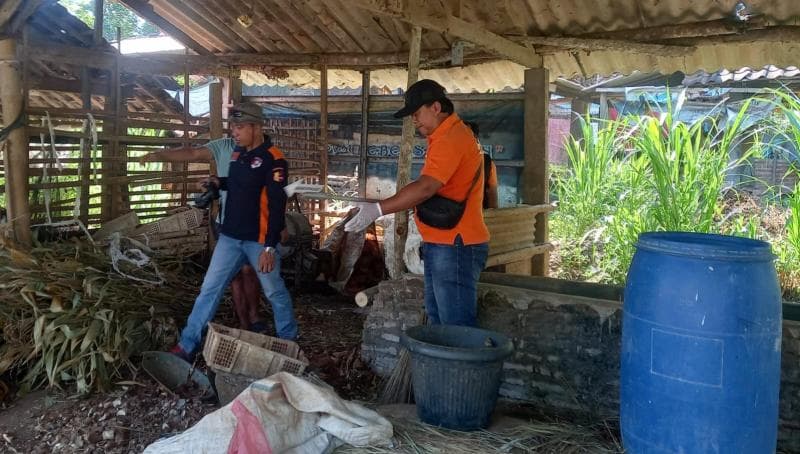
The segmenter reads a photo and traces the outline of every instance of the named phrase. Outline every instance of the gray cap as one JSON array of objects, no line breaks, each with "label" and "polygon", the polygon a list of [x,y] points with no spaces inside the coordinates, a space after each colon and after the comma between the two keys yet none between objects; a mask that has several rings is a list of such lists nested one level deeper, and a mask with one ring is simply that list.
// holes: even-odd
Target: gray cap
[{"label": "gray cap", "polygon": [[252,123],[262,125],[265,121],[263,110],[258,104],[251,102],[246,102],[235,105],[229,112],[229,123]]}]

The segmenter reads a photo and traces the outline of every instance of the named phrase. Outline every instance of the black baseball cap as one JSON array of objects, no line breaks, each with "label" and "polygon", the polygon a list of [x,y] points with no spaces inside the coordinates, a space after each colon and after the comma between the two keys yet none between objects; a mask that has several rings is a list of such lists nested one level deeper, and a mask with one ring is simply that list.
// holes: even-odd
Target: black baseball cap
[{"label": "black baseball cap", "polygon": [[258,104],[251,102],[245,102],[236,105],[229,110],[229,123],[252,123],[262,125],[265,121],[263,110]]},{"label": "black baseball cap", "polygon": [[422,79],[411,85],[405,93],[404,107],[394,114],[394,118],[402,118],[412,114],[424,105],[437,101],[443,101],[448,99],[444,88],[440,84],[433,80],[427,79]]}]

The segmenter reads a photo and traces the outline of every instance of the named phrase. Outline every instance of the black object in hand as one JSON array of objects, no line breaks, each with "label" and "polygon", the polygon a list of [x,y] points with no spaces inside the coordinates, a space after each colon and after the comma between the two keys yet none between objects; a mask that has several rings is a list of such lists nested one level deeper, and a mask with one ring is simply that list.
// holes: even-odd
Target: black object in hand
[{"label": "black object in hand", "polygon": [[212,201],[220,198],[219,187],[211,182],[202,183],[202,187],[206,189],[202,194],[195,198],[195,206],[202,209],[206,208],[210,205]]}]

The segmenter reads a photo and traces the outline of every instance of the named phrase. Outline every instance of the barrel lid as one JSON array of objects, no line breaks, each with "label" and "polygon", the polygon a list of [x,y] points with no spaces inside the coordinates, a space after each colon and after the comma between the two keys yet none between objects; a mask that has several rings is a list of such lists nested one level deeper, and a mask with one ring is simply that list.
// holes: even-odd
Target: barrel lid
[{"label": "barrel lid", "polygon": [[646,250],[674,255],[710,258],[725,260],[770,261],[775,258],[768,242],[746,238],[722,235],[690,232],[646,232],[640,234],[636,245],[637,249]]}]

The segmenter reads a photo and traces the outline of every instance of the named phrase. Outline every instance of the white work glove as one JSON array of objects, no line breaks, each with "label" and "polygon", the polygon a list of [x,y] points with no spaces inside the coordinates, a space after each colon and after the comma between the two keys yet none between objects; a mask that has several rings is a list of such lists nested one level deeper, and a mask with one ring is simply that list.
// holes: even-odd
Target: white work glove
[{"label": "white work glove", "polygon": [[287,195],[287,197],[292,197],[295,193],[298,187],[301,183],[301,179],[294,182],[284,187],[284,190]]},{"label": "white work glove", "polygon": [[379,203],[365,203],[358,206],[359,210],[355,216],[345,224],[345,232],[360,232],[366,229],[377,219],[383,215]]}]

